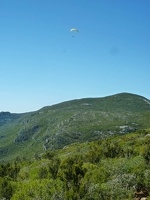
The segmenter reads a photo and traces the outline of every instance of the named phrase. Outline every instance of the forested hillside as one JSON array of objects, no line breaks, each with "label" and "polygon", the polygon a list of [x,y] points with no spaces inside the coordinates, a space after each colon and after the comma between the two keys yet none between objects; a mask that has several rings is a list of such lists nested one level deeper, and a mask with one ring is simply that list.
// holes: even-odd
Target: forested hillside
[{"label": "forested hillside", "polygon": [[65,146],[76,142],[81,143],[88,141],[95,141],[97,140],[111,137],[115,135],[121,135],[136,131],[137,130],[146,129],[150,127],[150,101],[142,96],[126,93],[122,93],[100,98],[89,98],[73,100],[50,106],[45,107],[37,111],[28,113],[21,114],[1,113],[0,116],[0,162],[3,162],[13,160],[17,157],[24,157],[29,158],[48,150],[52,150],[64,148]]},{"label": "forested hillside", "polygon": [[0,169],[0,199],[23,200],[38,200],[36,199],[45,200],[94,200],[98,199],[107,200],[114,200],[118,199],[129,200],[133,199],[136,189],[150,191],[150,130],[147,129],[124,135],[91,142],[86,142],[81,144],[77,143],[67,146],[63,150],[47,151],[43,154],[35,155],[34,159],[29,159],[17,158],[14,162],[10,163],[1,164]]},{"label": "forested hillside", "polygon": [[135,191],[145,191],[148,200],[150,191],[150,101],[142,96],[126,93],[122,93],[102,98],[93,98],[74,100],[43,108],[37,111],[23,114],[12,114],[8,112],[0,112],[0,199],[7,200],[89,200],[114,200],[118,199],[129,200],[134,198]]}]

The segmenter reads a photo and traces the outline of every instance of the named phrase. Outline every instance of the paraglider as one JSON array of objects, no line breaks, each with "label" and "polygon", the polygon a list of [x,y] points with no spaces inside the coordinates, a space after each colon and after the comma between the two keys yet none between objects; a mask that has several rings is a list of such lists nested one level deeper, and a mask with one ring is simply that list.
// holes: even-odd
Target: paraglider
[{"label": "paraglider", "polygon": [[[79,33],[79,30],[75,28],[73,28],[69,30],[71,31],[69,32],[75,32]],[[74,35],[71,36],[74,37]]]},{"label": "paraglider", "polygon": [[75,28],[73,28],[70,30],[71,32],[74,31],[79,32],[79,30]]}]

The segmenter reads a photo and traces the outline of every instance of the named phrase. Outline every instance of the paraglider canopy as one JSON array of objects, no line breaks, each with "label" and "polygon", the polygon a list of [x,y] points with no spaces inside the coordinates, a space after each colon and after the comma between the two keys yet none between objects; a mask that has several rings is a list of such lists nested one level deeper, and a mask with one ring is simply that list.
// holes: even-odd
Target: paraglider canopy
[{"label": "paraglider canopy", "polygon": [[73,32],[74,31],[79,32],[78,29],[74,28],[73,28],[69,31]]}]

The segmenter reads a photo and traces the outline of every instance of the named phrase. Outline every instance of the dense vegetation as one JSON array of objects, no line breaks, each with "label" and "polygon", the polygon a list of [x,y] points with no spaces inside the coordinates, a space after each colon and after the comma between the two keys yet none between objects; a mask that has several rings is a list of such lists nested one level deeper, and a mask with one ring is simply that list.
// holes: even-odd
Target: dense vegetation
[{"label": "dense vegetation", "polygon": [[39,154],[46,150],[51,150],[60,149],[67,145],[77,142],[81,143],[88,141],[93,141],[111,137],[115,135],[123,135],[141,129],[145,129],[150,127],[150,101],[142,96],[126,93],[122,93],[102,98],[88,98],[64,102],[56,105],[45,107],[37,111],[23,114],[13,114],[5,112],[0,113],[0,162],[4,162],[13,160],[17,157],[23,156],[28,158],[33,157],[34,153]]},{"label": "dense vegetation", "polygon": [[76,100],[61,103],[56,105],[45,107],[37,111],[23,114],[12,114],[8,112],[0,112],[0,200],[97,200],[115,200],[119,199],[128,200],[133,199],[135,190],[142,188],[150,192],[150,110],[150,100],[135,94],[122,93],[103,98],[92,98]]},{"label": "dense vegetation", "polygon": [[52,151],[47,151],[43,154],[35,154],[34,159],[29,159],[19,158],[10,163],[0,164],[0,199],[23,200],[81,200],[93,200],[97,199],[108,200],[114,200],[119,199],[128,200],[133,199],[135,188],[143,187],[150,191],[150,130],[139,131],[121,136],[115,136],[111,138],[89,142],[80,143],[76,143],[64,147],[64,149]]}]

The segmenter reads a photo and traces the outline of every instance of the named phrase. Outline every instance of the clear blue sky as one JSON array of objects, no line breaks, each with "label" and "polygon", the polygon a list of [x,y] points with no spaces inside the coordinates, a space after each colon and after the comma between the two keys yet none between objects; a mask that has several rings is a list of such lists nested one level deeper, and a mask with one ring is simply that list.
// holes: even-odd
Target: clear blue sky
[{"label": "clear blue sky", "polygon": [[[8,111],[16,113],[34,111],[46,106],[69,100],[90,97],[102,97],[123,92],[138,94],[150,99],[150,0],[0,0],[0,111]],[[74,27],[78,29],[79,33],[73,33],[69,30]]]}]

